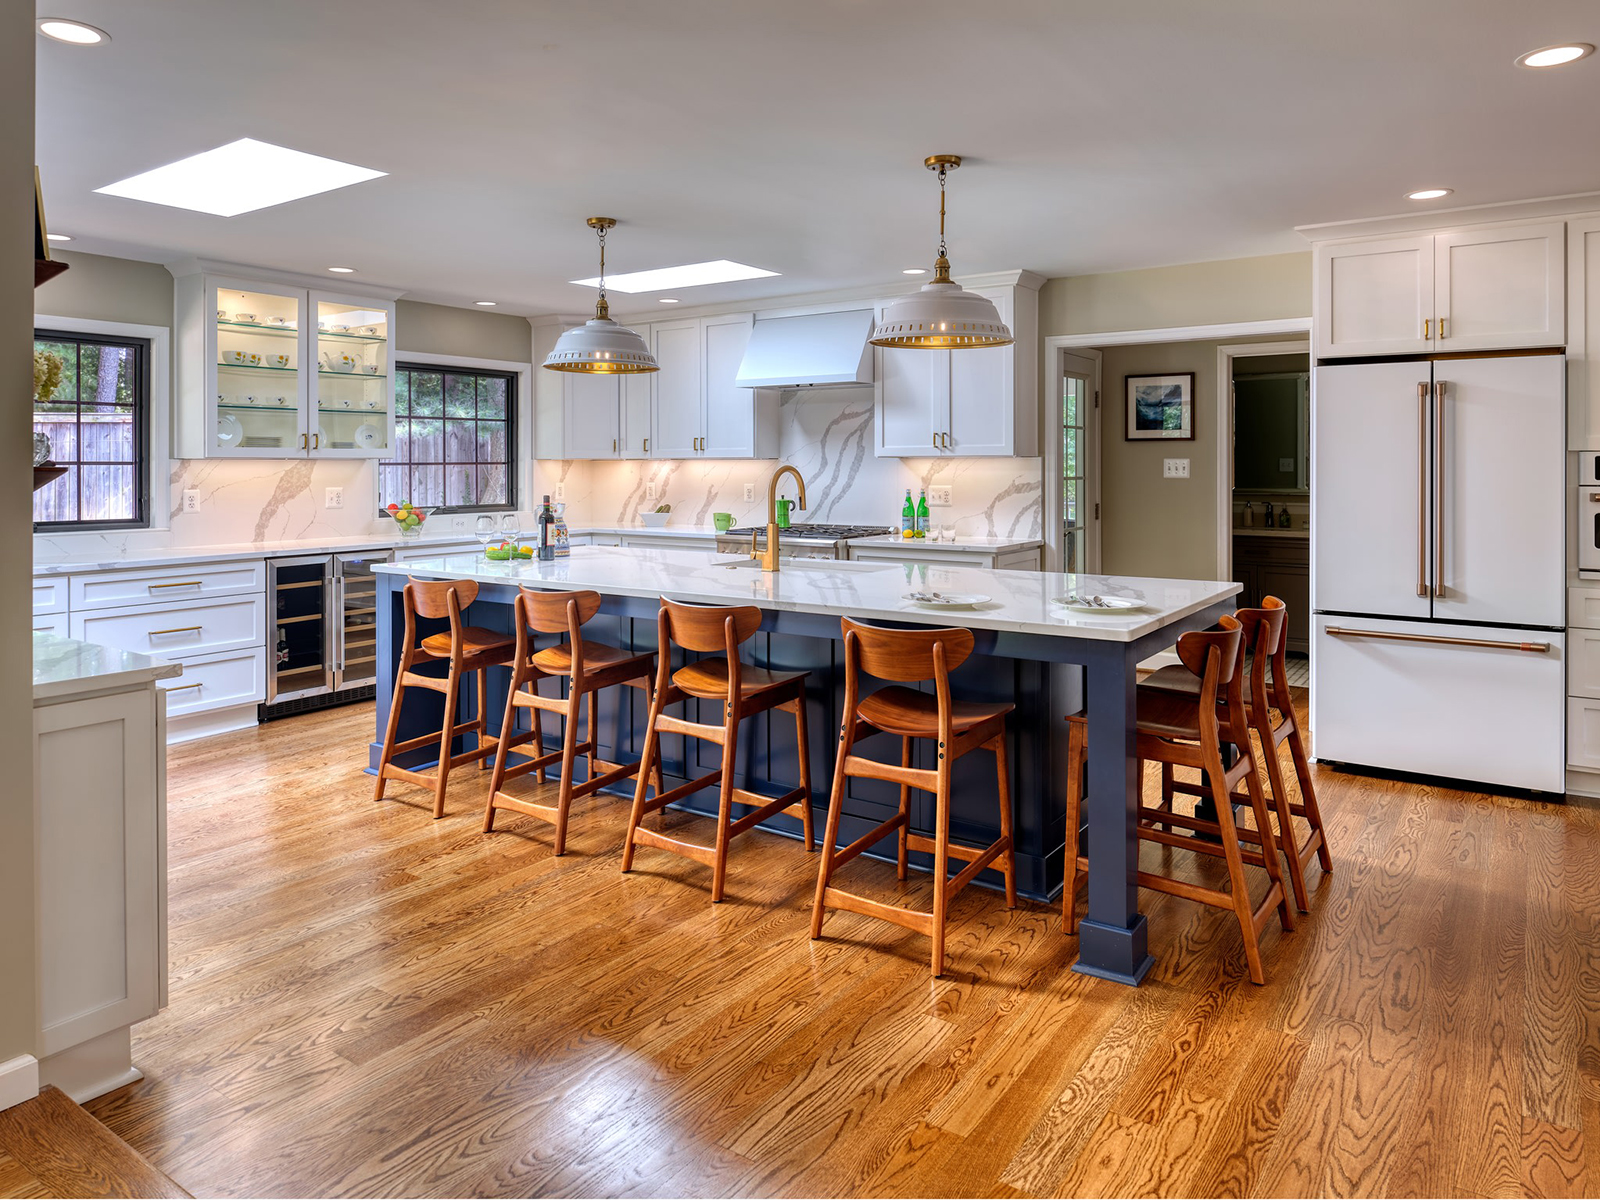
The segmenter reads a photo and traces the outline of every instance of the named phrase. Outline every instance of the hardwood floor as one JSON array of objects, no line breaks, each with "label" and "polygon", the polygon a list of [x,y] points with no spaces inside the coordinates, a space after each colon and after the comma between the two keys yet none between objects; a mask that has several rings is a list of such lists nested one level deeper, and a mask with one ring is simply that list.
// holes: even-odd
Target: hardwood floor
[{"label": "hardwood floor", "polygon": [[0,1196],[35,1198],[76,1197],[186,1197],[190,1194],[160,1172],[60,1090],[48,1085],[33,1099],[0,1111]]},{"label": "hardwood floor", "polygon": [[[1156,969],[1137,992],[1069,972],[1076,944],[1059,933],[1059,912],[968,888],[951,907],[948,976],[929,981],[926,939],[878,921],[835,912],[818,943],[806,938],[817,860],[795,842],[755,831],[731,855],[726,903],[709,905],[710,871],[673,855],[641,855],[629,877],[617,869],[627,802],[602,796],[575,805],[567,856],[554,859],[545,822],[502,813],[503,832],[480,834],[485,773],[453,773],[445,820],[430,819],[428,793],[403,786],[376,805],[363,765],[373,716],[361,705],[174,749],[171,761],[171,1008],[135,1030],[135,1056],[148,1078],[88,1106],[112,1129],[193,1193],[222,1195],[835,1194],[909,1195],[1293,1194],[1572,1195],[1600,1193],[1600,830],[1594,810],[1317,770],[1336,872],[1310,874],[1315,910],[1293,934],[1263,932],[1267,986],[1250,985],[1233,915],[1145,892]],[[840,878],[893,893],[893,866],[858,859]],[[925,875],[905,885],[906,900],[929,902]],[[704,834],[708,820],[673,815],[672,825]]]}]

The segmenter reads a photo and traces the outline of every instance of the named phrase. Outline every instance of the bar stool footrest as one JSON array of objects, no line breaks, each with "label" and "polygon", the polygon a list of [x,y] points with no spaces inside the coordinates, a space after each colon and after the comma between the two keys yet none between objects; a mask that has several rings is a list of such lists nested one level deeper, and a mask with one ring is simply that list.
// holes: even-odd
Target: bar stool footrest
[{"label": "bar stool footrest", "polygon": [[907,928],[924,935],[932,935],[934,928],[933,913],[906,908],[877,901],[829,885],[823,892],[822,901],[825,906],[876,918]]}]

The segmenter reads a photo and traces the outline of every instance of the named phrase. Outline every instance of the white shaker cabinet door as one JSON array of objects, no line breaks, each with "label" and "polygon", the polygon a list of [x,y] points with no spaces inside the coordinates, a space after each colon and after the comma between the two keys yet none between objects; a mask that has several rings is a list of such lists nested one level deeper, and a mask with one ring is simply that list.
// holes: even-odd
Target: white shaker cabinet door
[{"label": "white shaker cabinet door", "polygon": [[1433,319],[1434,264],[1434,236],[1430,234],[1378,240],[1318,244],[1315,262],[1317,297],[1316,355],[1320,357],[1414,354],[1434,350],[1436,343]]},{"label": "white shaker cabinet door", "polygon": [[[1018,348],[1014,345],[950,352],[950,388],[948,438],[942,440],[943,450],[962,456],[1011,456],[1015,448],[1014,412],[1015,356]],[[993,301],[1008,328],[1014,323],[1012,288],[985,289],[978,293]]]},{"label": "white shaker cabinet door", "polygon": [[1435,361],[1438,511],[1434,514],[1436,548],[1433,616],[1452,620],[1559,627],[1565,623],[1566,486],[1560,466],[1565,424],[1565,362],[1559,354]]},{"label": "white shaker cabinet door", "polygon": [[652,329],[652,346],[659,368],[653,379],[655,394],[654,432],[650,454],[657,458],[689,458],[698,455],[704,430],[699,321],[690,319],[656,324]]},{"label": "white shaker cabinet door", "polygon": [[1555,346],[1565,341],[1565,225],[1558,222],[1489,227],[1436,236],[1434,302],[1437,325],[1435,349],[1441,352]]},{"label": "white shaker cabinet door", "polygon": [[1313,481],[1316,518],[1313,557],[1313,607],[1319,611],[1429,617],[1429,542],[1430,375],[1428,362],[1327,365],[1316,370],[1313,412]]},{"label": "white shaker cabinet door", "polygon": [[619,456],[620,438],[620,391],[622,375],[594,375],[576,372],[561,372],[565,409],[565,457],[571,459],[611,459]]},{"label": "white shaker cabinet door", "polygon": [[1568,449],[1600,451],[1600,345],[1600,216],[1569,222],[1567,285],[1568,291],[1568,339],[1569,420]]},{"label": "white shaker cabinet door", "polygon": [[712,456],[730,458],[750,458],[756,456],[755,394],[751,388],[737,386],[735,380],[753,329],[753,314],[733,314],[722,317],[706,318],[702,325],[705,408],[703,452]]},{"label": "white shaker cabinet door", "polygon": [[877,454],[884,457],[931,457],[941,454],[941,436],[949,433],[951,351],[943,350],[877,348],[876,371],[881,390],[876,412]]},{"label": "white shaker cabinet door", "polygon": [[[655,372],[630,374],[623,376],[621,382],[621,457],[629,459],[652,458],[652,391]],[[632,326],[649,345],[653,345],[653,329],[648,326]]]}]

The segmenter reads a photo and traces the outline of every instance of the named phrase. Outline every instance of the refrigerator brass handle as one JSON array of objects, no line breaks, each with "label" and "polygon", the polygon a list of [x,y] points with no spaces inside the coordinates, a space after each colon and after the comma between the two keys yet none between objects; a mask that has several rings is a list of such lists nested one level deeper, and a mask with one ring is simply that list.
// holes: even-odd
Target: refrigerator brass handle
[{"label": "refrigerator brass handle", "polygon": [[203,586],[202,581],[196,580],[191,581],[182,581],[176,582],[154,583],[147,584],[147,590],[151,590],[186,587],[199,587]]},{"label": "refrigerator brass handle", "polygon": [[198,682],[184,685],[171,686],[164,689],[169,693],[183,691],[200,689],[203,685]]},{"label": "refrigerator brass handle", "polygon": [[167,629],[149,631],[148,636],[152,638],[159,636],[172,635],[182,633],[196,632],[197,633],[203,631],[203,626],[197,624],[196,626],[182,627]]},{"label": "refrigerator brass handle", "polygon": [[1457,646],[1503,649],[1534,653],[1548,653],[1552,646],[1547,642],[1510,642],[1485,639],[1462,638],[1436,635],[1408,634],[1384,631],[1350,629],[1342,627],[1328,626],[1325,631],[1332,636],[1348,637]]},{"label": "refrigerator brass handle", "polygon": [[1435,445],[1434,477],[1435,481],[1435,564],[1433,592],[1435,598],[1442,598],[1446,591],[1444,580],[1444,517],[1445,495],[1444,471],[1445,463],[1445,414],[1446,384],[1442,380],[1434,383],[1435,403],[1434,425]]},{"label": "refrigerator brass handle", "polygon": [[1426,598],[1429,594],[1427,575],[1426,508],[1427,412],[1428,382],[1418,382],[1418,434],[1417,438],[1418,454],[1417,477],[1417,576],[1416,595]]}]

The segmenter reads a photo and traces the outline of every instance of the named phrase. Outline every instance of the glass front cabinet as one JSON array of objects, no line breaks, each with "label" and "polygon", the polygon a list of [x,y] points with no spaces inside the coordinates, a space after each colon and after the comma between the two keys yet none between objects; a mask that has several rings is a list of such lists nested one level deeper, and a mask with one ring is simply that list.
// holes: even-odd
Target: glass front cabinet
[{"label": "glass front cabinet", "polygon": [[391,339],[394,323],[394,300],[245,280],[204,272],[176,278],[176,401],[173,452],[181,458],[257,457],[385,458],[391,454],[395,430]]}]

